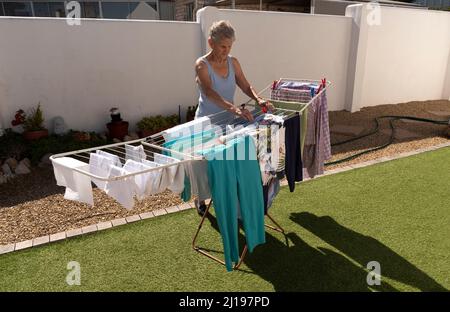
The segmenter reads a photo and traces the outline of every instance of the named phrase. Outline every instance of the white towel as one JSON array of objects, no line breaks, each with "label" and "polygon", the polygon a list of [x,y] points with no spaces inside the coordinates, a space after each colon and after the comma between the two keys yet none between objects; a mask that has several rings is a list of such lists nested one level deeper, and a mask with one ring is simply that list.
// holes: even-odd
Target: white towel
[{"label": "white towel", "polygon": [[122,162],[121,162],[119,157],[116,155],[100,150],[97,150],[96,153],[108,158],[114,161],[113,162],[113,163],[115,166],[122,167]]},{"label": "white towel", "polygon": [[203,131],[207,126],[211,126],[211,122],[209,117],[204,116],[199,118],[198,118],[186,123],[181,124],[166,130],[162,132],[162,134],[166,142],[182,137],[191,135],[195,133],[199,133]]},{"label": "white towel", "polygon": [[[90,153],[89,166],[89,171],[94,175],[99,176],[104,178],[108,178],[110,174],[111,166],[115,165],[116,161],[108,157],[95,153]],[[106,183],[106,181],[101,180],[93,178],[92,177],[92,181],[96,184],[98,188],[104,190]]]},{"label": "white towel", "polygon": [[125,144],[125,149],[126,157],[124,157],[128,160],[129,159],[139,162],[146,159],[146,154],[142,145],[136,146]]},{"label": "white towel", "polygon": [[64,198],[82,202],[93,205],[93,198],[91,180],[89,176],[83,174],[73,170],[75,168],[81,169],[89,172],[89,165],[85,163],[70,157],[60,157],[52,160],[55,178],[56,179],[57,185],[66,187]]},{"label": "white towel", "polygon": [[[107,194],[115,199],[123,206],[127,209],[132,209],[134,205],[134,196],[137,192],[137,187],[133,177],[129,177],[113,181],[108,181],[105,186],[105,190]],[[110,177],[122,176],[128,173],[125,169],[112,165],[110,172]]]},{"label": "white towel", "polygon": [[[179,194],[184,190],[184,182],[185,172],[183,164],[176,164],[178,165],[173,165],[165,168],[162,175],[161,180],[160,188],[166,189],[167,188],[173,192]],[[154,161],[158,164],[165,165],[170,164],[179,163],[179,160],[162,154],[158,154],[154,153]]]},{"label": "white towel", "polygon": [[[167,179],[162,179],[163,174],[165,174],[165,170],[163,169],[157,169],[159,170],[152,171],[153,177],[152,179],[148,181],[145,191],[145,195],[153,195],[162,192],[166,189],[167,186],[162,184],[161,182],[166,180]],[[143,164],[153,168],[161,166],[161,165],[155,162],[147,160],[143,160],[142,162]]]},{"label": "white towel", "polygon": [[[156,180],[158,180],[158,174],[157,170],[144,173],[136,174],[134,177],[134,181],[136,185],[137,189],[136,190],[136,194],[139,199],[143,199],[145,197],[147,188],[148,185],[153,183]],[[123,168],[126,172],[130,173],[142,171],[150,169],[156,167],[156,165],[152,166],[147,165],[143,163],[137,162],[133,160],[127,160]],[[148,160],[143,160],[146,161]],[[160,172],[159,175],[160,177]]]}]

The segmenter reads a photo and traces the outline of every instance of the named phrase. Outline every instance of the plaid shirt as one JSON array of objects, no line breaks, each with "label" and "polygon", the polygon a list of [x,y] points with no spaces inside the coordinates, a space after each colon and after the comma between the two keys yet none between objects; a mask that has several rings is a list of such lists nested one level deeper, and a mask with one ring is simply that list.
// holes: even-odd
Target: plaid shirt
[{"label": "plaid shirt", "polygon": [[280,82],[275,89],[271,89],[271,100],[278,100],[305,103],[313,102],[308,106],[307,125],[307,129],[303,152],[303,156],[304,178],[312,177],[323,173],[325,161],[331,157],[331,149],[329,127],[327,98],[325,89],[319,96],[311,97],[311,88],[316,89],[316,85],[308,83],[298,83],[293,85],[288,82]]}]

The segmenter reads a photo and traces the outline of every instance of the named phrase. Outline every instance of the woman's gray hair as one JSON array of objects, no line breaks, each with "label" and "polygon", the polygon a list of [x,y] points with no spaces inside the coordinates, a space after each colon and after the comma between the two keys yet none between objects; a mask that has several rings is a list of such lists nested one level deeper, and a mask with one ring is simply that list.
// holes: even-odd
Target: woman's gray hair
[{"label": "woman's gray hair", "polygon": [[222,20],[220,21],[214,22],[210,29],[209,33],[209,37],[216,43],[220,41],[225,38],[235,40],[235,32],[229,21]]}]

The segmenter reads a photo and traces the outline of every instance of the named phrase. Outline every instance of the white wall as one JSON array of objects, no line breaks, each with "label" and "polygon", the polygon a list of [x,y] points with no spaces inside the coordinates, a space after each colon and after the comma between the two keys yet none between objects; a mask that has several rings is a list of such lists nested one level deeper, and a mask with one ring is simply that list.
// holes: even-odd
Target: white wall
[{"label": "white wall", "polygon": [[195,60],[200,54],[200,30],[197,23],[181,22],[113,20],[82,20],[81,26],[67,26],[65,19],[47,18],[22,18],[0,17],[0,37],[2,41],[0,48],[0,117],[3,121],[3,127],[9,127],[15,111],[20,108],[26,110],[40,101],[47,121],[58,115],[62,116],[71,129],[105,131],[105,123],[110,120],[109,108],[118,106],[124,119],[130,122],[130,128],[134,128],[137,121],[145,115],[178,113],[178,105],[185,107],[195,104],[197,100],[193,68]]},{"label": "white wall", "polygon": [[[63,116],[71,129],[103,131],[109,119],[109,108],[118,107],[133,130],[137,121],[145,115],[178,113],[178,104],[184,108],[197,103],[198,95],[194,78],[194,60],[207,51],[207,36],[210,25],[216,20],[229,19],[236,29],[237,38],[231,53],[238,58],[250,83],[259,91],[279,77],[318,79],[325,77],[333,83],[328,92],[330,110],[358,110],[362,107],[401,102],[450,98],[450,12],[382,7],[379,26],[369,26],[367,20],[373,12],[366,6],[356,4],[347,7],[346,16],[336,16],[273,12],[221,10],[209,6],[197,12],[199,23],[186,22],[113,20],[82,20],[81,26],[68,26],[65,19],[47,18],[0,17],[0,127],[10,127],[15,111],[20,108],[26,110],[41,102],[47,122],[56,116]],[[241,103],[249,99],[238,91],[235,103]]]},{"label": "white wall", "polygon": [[362,60],[358,65],[361,74],[354,81],[360,84],[355,87],[355,95],[351,110],[356,111],[361,107],[414,101],[444,99],[448,99],[448,90],[446,96],[446,77],[448,70],[448,65],[450,46],[450,13],[446,12],[382,7],[380,13],[380,25],[371,25],[366,22],[373,13],[368,7],[364,5],[361,17],[361,27],[360,40],[365,37],[364,42],[359,48],[358,57]]},{"label": "white wall", "polygon": [[[197,19],[201,24],[203,35],[203,48],[207,46],[208,29],[214,21],[224,19],[230,21],[236,32],[236,39],[231,52],[240,62],[248,81],[252,84],[256,91],[260,91],[274,80],[283,77],[305,79],[320,79],[325,77],[333,83],[328,92],[328,104],[330,110],[342,110],[345,106],[345,95],[347,83],[348,58],[351,41],[351,18],[338,16],[315,15],[295,13],[269,12],[236,10],[219,10],[213,7],[207,7],[197,12]],[[241,103],[249,99],[239,91],[235,99],[235,103]]]},{"label": "white wall", "polygon": [[444,87],[442,99],[448,99],[450,102],[450,48],[449,50],[448,62],[447,64],[446,77],[444,81]]}]

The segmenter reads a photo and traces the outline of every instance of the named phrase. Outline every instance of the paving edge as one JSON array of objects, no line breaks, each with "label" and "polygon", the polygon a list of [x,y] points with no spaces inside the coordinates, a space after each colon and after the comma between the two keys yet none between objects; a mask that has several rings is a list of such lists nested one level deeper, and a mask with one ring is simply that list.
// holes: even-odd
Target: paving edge
[{"label": "paving edge", "polygon": [[11,243],[4,245],[0,245],[0,255],[34,247],[47,245],[57,241],[61,241],[70,238],[86,234],[98,232],[123,225],[164,215],[178,212],[194,208],[190,203],[184,203],[182,204],[147,212],[144,212],[139,214],[101,222],[81,227],[82,228],[71,229],[64,231],[30,239],[15,243]]},{"label": "paving edge", "polygon": [[[73,237],[105,230],[138,221],[178,212],[194,208],[190,203],[184,203],[182,204],[156,210],[126,217],[102,222],[85,226],[80,228],[67,230],[65,231],[42,236],[15,243],[0,245],[0,255],[34,247],[42,246]],[[401,153],[397,155],[388,157],[383,157],[378,159],[351,165],[340,168],[327,171],[323,174],[317,176],[313,179],[360,168],[393,160],[399,159],[450,146],[450,142],[429,147],[407,152]],[[280,185],[287,185],[287,181],[285,179]]]}]

